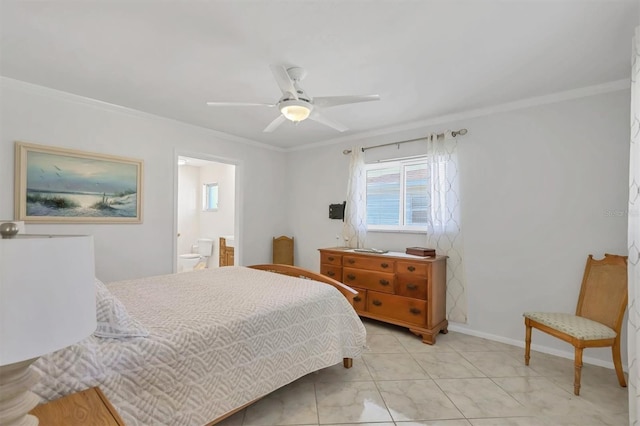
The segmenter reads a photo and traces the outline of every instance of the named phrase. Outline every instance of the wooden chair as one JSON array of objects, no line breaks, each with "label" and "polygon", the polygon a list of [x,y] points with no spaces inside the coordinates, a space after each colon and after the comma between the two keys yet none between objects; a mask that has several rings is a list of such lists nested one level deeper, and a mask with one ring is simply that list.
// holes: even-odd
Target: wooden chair
[{"label": "wooden chair", "polygon": [[293,252],[294,244],[294,238],[292,237],[281,236],[277,238],[273,237],[273,259],[272,263],[275,264],[294,265],[294,256]]},{"label": "wooden chair", "polygon": [[612,357],[619,383],[623,387],[627,387],[622,367],[620,349],[620,334],[624,313],[628,302],[627,283],[627,256],[605,254],[604,259],[594,260],[592,254],[588,257],[575,315],[562,313],[524,312],[524,320],[526,329],[525,364],[529,366],[532,327],[572,344],[575,348],[574,375],[574,393],[579,396],[581,375],[583,348],[612,346]]}]

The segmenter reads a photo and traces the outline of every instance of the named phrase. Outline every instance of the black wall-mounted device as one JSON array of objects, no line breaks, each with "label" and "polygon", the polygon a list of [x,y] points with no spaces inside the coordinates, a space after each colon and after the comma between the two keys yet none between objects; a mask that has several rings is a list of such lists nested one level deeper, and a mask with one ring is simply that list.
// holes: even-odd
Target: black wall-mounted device
[{"label": "black wall-mounted device", "polygon": [[346,200],[341,204],[330,204],[329,209],[329,218],[332,219],[340,219],[344,220],[344,216],[346,204]]}]

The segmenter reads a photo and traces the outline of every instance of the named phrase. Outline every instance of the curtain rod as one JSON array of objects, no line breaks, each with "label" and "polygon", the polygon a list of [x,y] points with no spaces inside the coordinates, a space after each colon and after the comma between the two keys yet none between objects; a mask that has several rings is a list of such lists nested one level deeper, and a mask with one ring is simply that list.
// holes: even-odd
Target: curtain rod
[{"label": "curtain rod", "polygon": [[[401,141],[366,147],[361,148],[363,153],[367,150],[382,147],[396,145],[404,144],[405,143],[418,141],[427,139],[427,137],[418,138],[407,140]],[[468,131],[464,128],[459,130],[451,132],[452,137],[456,138],[455,137],[459,135],[465,135]],[[343,154],[346,155],[350,154],[353,150],[348,149],[343,151]],[[440,133],[436,135],[438,138],[443,137],[444,139],[445,133]]]}]

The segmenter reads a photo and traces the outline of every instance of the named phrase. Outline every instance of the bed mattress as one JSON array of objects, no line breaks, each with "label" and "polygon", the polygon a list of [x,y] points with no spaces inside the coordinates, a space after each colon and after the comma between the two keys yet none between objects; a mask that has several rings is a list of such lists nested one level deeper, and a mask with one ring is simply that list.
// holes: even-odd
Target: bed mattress
[{"label": "bed mattress", "polygon": [[99,386],[121,415],[127,425],[204,425],[309,373],[359,355],[365,346],[366,336],[362,323],[346,299],[332,285],[241,267],[221,268],[110,283],[106,286],[151,333],[147,338],[108,339],[91,336],[78,344],[40,358],[33,366],[42,376],[34,391],[46,401],[93,386]]}]

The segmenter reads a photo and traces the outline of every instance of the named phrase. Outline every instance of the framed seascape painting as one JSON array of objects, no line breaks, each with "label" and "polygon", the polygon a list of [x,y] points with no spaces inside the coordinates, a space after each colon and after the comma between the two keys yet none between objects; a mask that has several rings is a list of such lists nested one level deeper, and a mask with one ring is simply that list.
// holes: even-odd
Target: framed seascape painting
[{"label": "framed seascape painting", "polygon": [[35,223],[142,223],[143,179],[143,162],[139,160],[67,149],[15,142],[15,219]]}]

